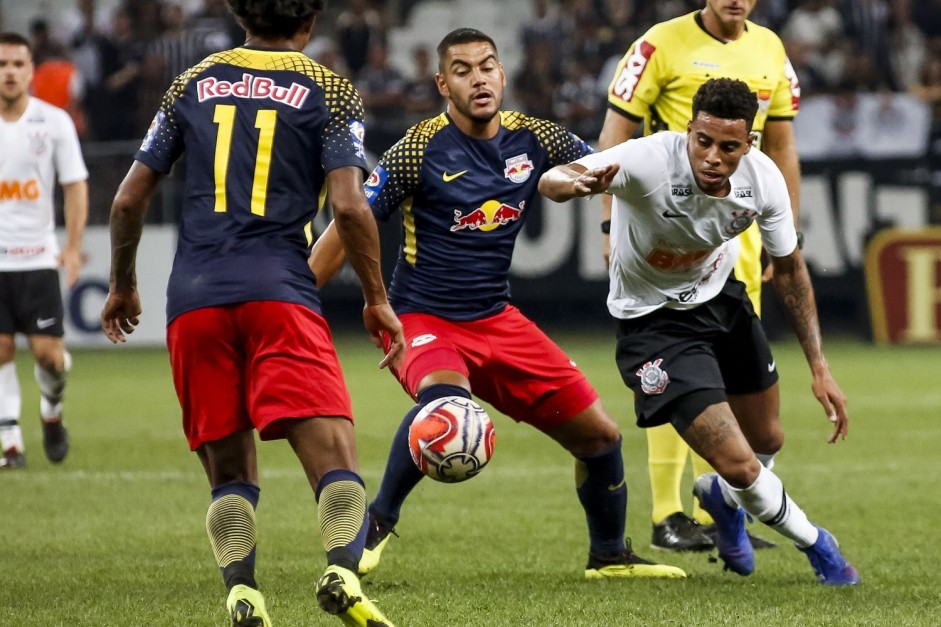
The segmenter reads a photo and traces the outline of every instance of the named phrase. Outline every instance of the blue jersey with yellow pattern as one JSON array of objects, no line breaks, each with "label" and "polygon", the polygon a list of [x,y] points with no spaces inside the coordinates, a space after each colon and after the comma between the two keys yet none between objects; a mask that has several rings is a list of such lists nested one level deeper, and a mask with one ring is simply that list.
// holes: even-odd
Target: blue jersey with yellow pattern
[{"label": "blue jersey with yellow pattern", "polygon": [[376,218],[386,220],[401,207],[402,217],[402,243],[389,292],[390,302],[397,313],[426,313],[457,321],[480,319],[500,312],[510,300],[508,276],[515,242],[536,195],[539,176],[552,167],[570,162],[592,152],[588,144],[557,124],[515,112],[500,112],[501,126],[495,137],[485,140],[471,138],[458,129],[446,113],[419,123],[384,154],[366,182],[366,194]]},{"label": "blue jersey with yellow pattern", "polygon": [[366,170],[362,103],[352,84],[298,52],[243,47],[214,54],[178,77],[169,89],[135,159],[158,172],[167,173],[182,153],[186,153],[185,194],[177,249],[167,291],[167,320],[197,308],[260,300],[295,302],[319,312],[320,306],[315,280],[306,262],[311,241],[310,224],[324,200],[326,173],[340,167],[357,167]]}]

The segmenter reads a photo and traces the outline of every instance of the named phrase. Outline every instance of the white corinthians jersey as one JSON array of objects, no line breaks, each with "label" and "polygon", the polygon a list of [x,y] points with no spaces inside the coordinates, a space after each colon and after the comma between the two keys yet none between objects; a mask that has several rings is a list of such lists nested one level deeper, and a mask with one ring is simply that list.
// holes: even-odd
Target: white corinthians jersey
[{"label": "white corinthians jersey", "polygon": [[86,180],[88,175],[82,156],[74,125],[66,112],[32,96],[23,115],[16,122],[7,122],[0,118],[0,217],[0,271],[11,271],[56,268],[58,258],[58,247],[54,232],[54,190],[57,176],[61,185]]},{"label": "white corinthians jersey", "polygon": [[581,158],[575,162],[589,169],[617,162],[621,167],[608,190],[614,196],[611,229],[611,248],[609,310],[614,317],[625,319],[639,317],[659,308],[688,309],[707,301],[717,295],[733,269],[739,250],[737,236],[757,220],[765,249],[771,256],[785,256],[795,251],[797,240],[785,180],[771,159],[756,149],[747,152],[731,179],[731,191],[725,199],[706,195],[696,184],[687,152],[686,133],[661,132],[641,139],[630,140],[610,149]]}]

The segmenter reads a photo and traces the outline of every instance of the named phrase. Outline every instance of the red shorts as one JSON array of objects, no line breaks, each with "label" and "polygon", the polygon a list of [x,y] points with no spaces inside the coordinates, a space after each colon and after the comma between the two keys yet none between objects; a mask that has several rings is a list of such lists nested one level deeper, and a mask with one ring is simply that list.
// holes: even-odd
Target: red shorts
[{"label": "red shorts", "polygon": [[320,315],[301,305],[277,301],[253,301],[239,304],[194,310],[178,316],[168,327],[167,338],[174,383],[182,408],[184,430],[192,451],[201,445],[255,427],[263,440],[283,438],[286,419],[317,417],[342,417],[352,421],[351,401],[326,322]]},{"label": "red shorts", "polygon": [[530,424],[544,431],[565,422],[591,405],[599,396],[570,358],[531,321],[516,308],[509,304],[502,312],[484,319],[466,322],[448,321],[433,315],[410,313],[399,316],[404,328],[407,349],[401,369],[395,373],[408,393],[415,399],[419,383],[426,375],[439,370],[457,371],[468,377],[474,394],[514,420]]}]

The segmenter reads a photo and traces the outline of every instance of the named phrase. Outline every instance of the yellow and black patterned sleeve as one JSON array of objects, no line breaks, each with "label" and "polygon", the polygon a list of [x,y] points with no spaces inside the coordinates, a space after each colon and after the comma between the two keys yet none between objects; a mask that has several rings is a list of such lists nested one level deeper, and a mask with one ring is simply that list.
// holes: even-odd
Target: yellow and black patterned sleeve
[{"label": "yellow and black patterned sleeve", "polygon": [[159,108],[135,156],[136,160],[161,173],[168,173],[185,148],[177,108],[177,104],[190,81],[217,62],[216,55],[211,55],[200,63],[186,70],[174,80],[162,98]]},{"label": "yellow and black patterned sleeve", "polygon": [[375,218],[383,220],[387,220],[418,187],[420,174],[426,147],[433,136],[448,123],[446,117],[442,115],[422,121],[409,129],[403,137],[384,153],[366,183],[366,195],[370,202]]},{"label": "yellow and black patterned sleeve", "polygon": [[364,143],[365,129],[364,122],[364,109],[361,98],[351,82],[324,69],[322,82],[325,92],[325,103],[330,113],[329,119],[323,134],[322,162],[324,170],[328,172],[339,167],[356,166],[366,171],[367,167]]},{"label": "yellow and black patterned sleeve", "polygon": [[[297,54],[271,54],[264,57],[264,69],[293,71],[307,76],[323,90],[324,105],[328,113],[328,120],[323,130],[320,160],[325,173],[341,167],[358,167],[365,171],[367,167],[364,142],[364,108],[360,97],[352,83],[304,55]],[[258,65],[253,53],[237,50],[233,53],[241,53],[244,58],[231,61],[238,65]]]},{"label": "yellow and black patterned sleeve", "polygon": [[592,152],[592,148],[582,139],[562,126],[554,122],[532,117],[516,112],[504,112],[503,117],[503,123],[510,131],[522,127],[526,128],[536,136],[538,142],[547,153],[550,167],[570,163]]}]

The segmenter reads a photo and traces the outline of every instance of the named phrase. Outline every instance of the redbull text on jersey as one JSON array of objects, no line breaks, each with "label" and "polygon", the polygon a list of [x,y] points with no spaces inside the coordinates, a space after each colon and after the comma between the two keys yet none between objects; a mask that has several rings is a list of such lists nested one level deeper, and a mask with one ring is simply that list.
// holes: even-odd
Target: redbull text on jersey
[{"label": "redbull text on jersey", "polygon": [[213,98],[232,97],[251,99],[269,99],[297,109],[301,108],[311,90],[297,83],[292,83],[290,87],[279,86],[271,78],[255,76],[249,73],[244,73],[241,82],[232,82],[209,77],[197,81],[197,95],[199,103]]},{"label": "redbull text on jersey", "polygon": [[644,40],[639,40],[632,50],[619,76],[612,86],[612,94],[627,102],[631,101],[636,87],[650,59],[656,48]]},{"label": "redbull text on jersey", "polygon": [[0,181],[0,202],[5,201],[19,201],[26,200],[33,201],[39,199],[40,195],[40,187],[37,179],[30,179],[26,180],[4,180]]}]

